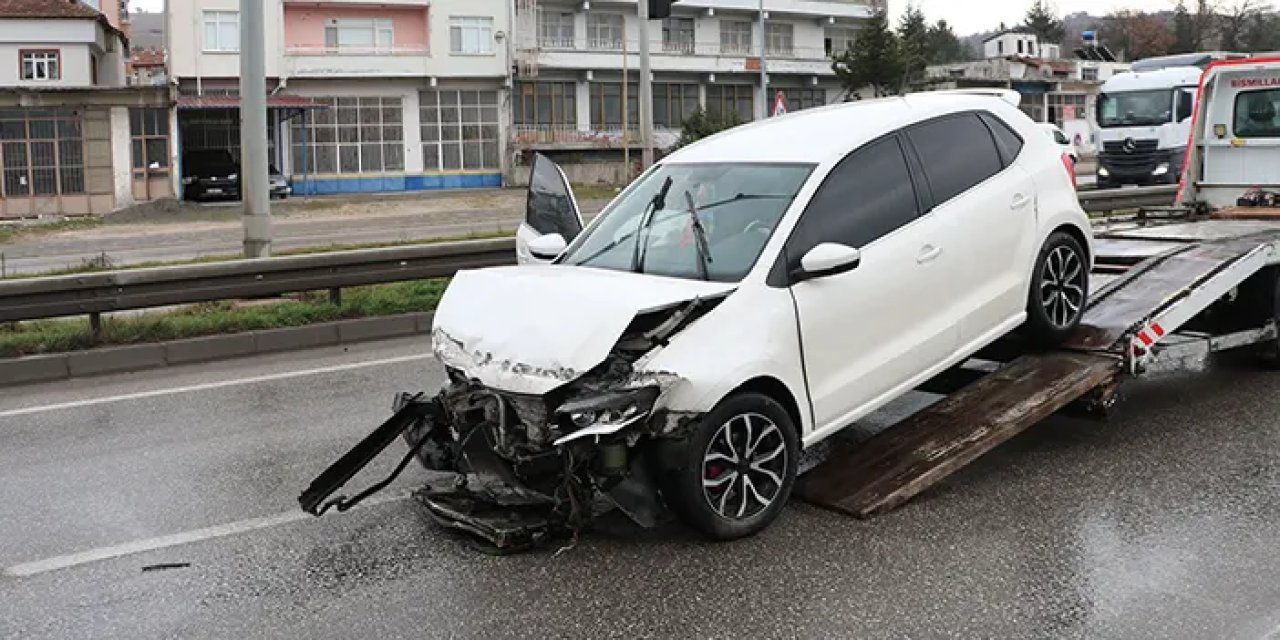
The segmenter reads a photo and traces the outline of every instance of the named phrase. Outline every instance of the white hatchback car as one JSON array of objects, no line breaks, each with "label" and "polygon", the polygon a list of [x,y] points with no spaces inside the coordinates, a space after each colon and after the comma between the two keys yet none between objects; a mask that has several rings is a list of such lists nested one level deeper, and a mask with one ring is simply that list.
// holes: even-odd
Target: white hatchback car
[{"label": "white hatchback car", "polygon": [[553,259],[552,263],[458,272],[435,314],[433,344],[451,379],[436,400],[441,410],[406,436],[428,468],[456,472],[469,481],[427,492],[426,503],[441,522],[505,540],[583,523],[603,500],[646,525],[666,507],[712,538],[731,539],[759,532],[777,516],[791,493],[801,452],[1021,327],[1029,340],[1048,347],[1069,337],[1085,309],[1092,252],[1089,223],[1076,198],[1069,159],[1016,106],[1019,96],[949,92],[837,105],[738,127],[678,151],[645,172],[584,229],[563,172],[541,156],[532,171],[528,219],[519,243],[522,262]]}]

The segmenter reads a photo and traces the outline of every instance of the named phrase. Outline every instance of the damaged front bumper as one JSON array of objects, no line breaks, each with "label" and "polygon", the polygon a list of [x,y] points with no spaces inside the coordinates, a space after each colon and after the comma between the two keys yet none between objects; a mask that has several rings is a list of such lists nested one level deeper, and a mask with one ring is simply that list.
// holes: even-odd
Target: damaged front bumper
[{"label": "damaged front bumper", "polygon": [[[616,507],[642,526],[653,526],[664,511],[653,477],[662,435],[653,425],[667,426],[673,422],[667,415],[654,415],[652,408],[660,392],[656,387],[616,390],[562,403],[557,411],[546,410],[547,399],[506,395],[457,379],[433,398],[401,393],[395,399],[393,416],[315,479],[298,500],[304,510],[318,516],[333,508],[343,512],[391,483],[415,456],[432,474],[427,484],[414,493],[440,525],[474,535],[505,551],[524,549],[585,528],[596,517]],[[351,498],[331,496],[401,436],[410,449],[390,476]]]}]

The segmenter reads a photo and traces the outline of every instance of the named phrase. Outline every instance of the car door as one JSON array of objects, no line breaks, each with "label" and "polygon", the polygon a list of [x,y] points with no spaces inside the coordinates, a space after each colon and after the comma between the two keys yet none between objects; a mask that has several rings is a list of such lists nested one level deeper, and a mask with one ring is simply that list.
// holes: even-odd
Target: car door
[{"label": "car door", "polygon": [[907,137],[917,152],[934,206],[932,214],[953,221],[955,249],[964,256],[956,274],[958,287],[954,292],[960,324],[960,348],[966,348],[977,342],[989,342],[1010,328],[1007,324],[1018,321],[1026,306],[1027,259],[1036,231],[1036,188],[1031,174],[1016,163],[1023,147],[1022,140],[995,115],[969,112],[957,114],[923,123],[908,130]]},{"label": "car door", "polygon": [[535,154],[528,188],[525,219],[519,226],[516,236],[517,264],[534,264],[549,263],[549,259],[534,256],[528,246],[531,241],[544,235],[558,233],[564,238],[566,245],[573,242],[583,229],[583,223],[577,203],[566,176],[559,166],[542,154]]},{"label": "car door", "polygon": [[861,250],[860,265],[845,273],[796,283],[791,287],[801,332],[805,368],[818,429],[842,427],[893,399],[909,383],[940,363],[956,349],[957,331],[955,320],[947,316],[947,300],[955,295],[960,254],[952,245],[951,224],[943,217],[921,214],[922,208],[899,135],[891,135],[851,153],[829,175],[810,202],[785,251],[790,271],[798,267],[805,252],[823,242],[835,242]]}]

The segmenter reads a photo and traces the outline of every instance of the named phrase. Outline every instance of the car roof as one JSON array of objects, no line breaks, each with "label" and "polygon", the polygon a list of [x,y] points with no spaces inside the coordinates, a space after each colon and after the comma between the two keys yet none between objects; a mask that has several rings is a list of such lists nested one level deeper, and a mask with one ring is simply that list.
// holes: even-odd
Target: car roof
[{"label": "car roof", "polygon": [[1017,109],[996,96],[925,92],[900,97],[852,102],[811,109],[740,126],[710,137],[677,151],[664,159],[662,163],[820,163],[843,157],[853,150],[890,132],[930,118],[960,111],[984,110],[1007,116]]}]

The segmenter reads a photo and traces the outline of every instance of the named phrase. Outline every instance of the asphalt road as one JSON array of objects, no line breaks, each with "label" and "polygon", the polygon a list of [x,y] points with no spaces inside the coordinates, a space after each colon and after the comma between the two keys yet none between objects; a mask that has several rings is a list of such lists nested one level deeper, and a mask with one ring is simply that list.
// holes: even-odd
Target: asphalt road
[{"label": "asphalt road", "polygon": [[864,522],[796,503],[773,528],[756,538],[731,544],[707,544],[675,525],[644,533],[619,526],[584,536],[574,548],[502,558],[483,555],[432,525],[415,502],[397,497],[423,477],[412,468],[379,503],[319,519],[301,514],[294,499],[312,477],[386,416],[392,390],[436,385],[441,375],[419,338],[0,391],[0,638],[816,637],[1237,638],[1280,638],[1280,374],[1237,368],[1134,384],[1110,423],[1051,420],[1007,444],[895,513]]}]

